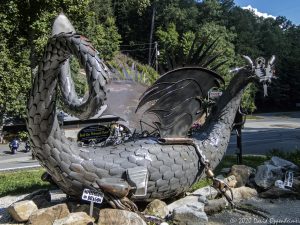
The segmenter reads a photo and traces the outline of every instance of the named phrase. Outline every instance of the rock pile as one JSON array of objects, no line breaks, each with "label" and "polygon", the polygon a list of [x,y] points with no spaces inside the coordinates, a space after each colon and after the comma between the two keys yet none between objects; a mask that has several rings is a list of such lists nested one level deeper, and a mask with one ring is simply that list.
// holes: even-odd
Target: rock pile
[{"label": "rock pile", "polygon": [[[224,180],[229,184],[234,184],[232,176],[236,177],[236,185],[230,187],[240,187],[245,186],[253,188],[257,190],[259,194],[259,197],[266,198],[270,198],[289,197],[293,196],[298,198],[300,194],[300,175],[298,166],[291,162],[275,156],[270,159],[270,160],[259,166],[255,169],[244,165],[235,165],[230,168],[223,168],[224,173],[222,174],[227,174],[229,176]],[[288,172],[292,173],[293,178],[291,187],[284,186],[284,182],[287,178],[286,177]],[[283,184],[280,186],[277,184]]]},{"label": "rock pile", "polygon": [[[216,190],[208,185],[191,193],[187,193],[187,196],[173,202],[168,205],[164,202],[159,200],[155,200],[148,204],[142,213],[136,213],[123,210],[94,207],[93,216],[89,216],[90,207],[89,204],[79,203],[66,200],[65,195],[57,198],[58,194],[50,194],[48,190],[40,190],[28,196],[21,201],[16,202],[9,206],[8,211],[15,222],[36,225],[46,225],[50,224],[59,225],[84,225],[88,224],[109,225],[117,224],[130,225],[146,225],[145,220],[152,221],[151,224],[168,225],[168,221],[177,225],[199,225],[208,223],[208,216],[221,211],[230,205],[224,197],[220,196]],[[236,203],[255,197],[270,198],[274,198],[290,196],[300,196],[300,180],[299,167],[292,163],[277,157],[273,157],[269,160],[255,169],[244,165],[235,165],[230,168],[226,168],[222,170],[223,175],[217,177],[224,180],[232,189],[233,201]],[[294,176],[292,187],[275,187],[274,184],[280,180],[284,183],[285,176],[287,171],[292,171]]]},{"label": "rock pile", "polygon": [[[293,197],[300,197],[300,191],[299,187],[300,179],[299,167],[291,162],[275,156],[270,159],[270,160],[265,162],[264,164],[259,166],[255,175],[254,181],[260,190],[260,197],[265,198]],[[288,181],[290,182],[288,185]]]}]

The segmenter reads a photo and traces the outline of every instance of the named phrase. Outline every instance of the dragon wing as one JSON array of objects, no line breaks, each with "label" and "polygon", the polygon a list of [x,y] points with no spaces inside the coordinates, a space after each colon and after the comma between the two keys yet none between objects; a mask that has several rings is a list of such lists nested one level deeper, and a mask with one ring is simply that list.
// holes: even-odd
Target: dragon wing
[{"label": "dragon wing", "polygon": [[108,91],[106,95],[107,99],[104,104],[107,104],[107,108],[101,116],[109,115],[113,115],[118,116],[121,120],[119,122],[127,126],[132,132],[139,125],[139,121],[137,116],[134,112],[137,105],[139,101],[139,98],[143,92],[147,89],[147,86],[130,80],[114,80],[109,84],[107,86]]},{"label": "dragon wing", "polygon": [[187,67],[179,69],[173,70],[163,75],[150,87],[146,90],[140,99],[140,101],[136,110],[137,111],[147,103],[152,104],[144,113],[154,114],[158,119],[158,121],[153,121],[159,130],[161,137],[182,137],[186,136],[188,131],[194,122],[201,117],[204,112],[202,105],[202,100],[207,97],[208,91],[213,87],[219,87],[221,83],[224,83],[223,78],[214,72],[200,67]]},{"label": "dragon wing", "polygon": [[139,71],[133,63],[130,67],[125,63],[120,63],[118,69],[115,68],[110,65],[111,74],[110,81],[106,86],[107,90],[105,103],[107,107],[102,116],[112,115],[116,116],[120,118],[119,122],[126,126],[132,131],[139,127],[139,120],[140,116],[134,113],[140,97],[147,89],[149,85],[143,81],[145,81],[145,74]]}]

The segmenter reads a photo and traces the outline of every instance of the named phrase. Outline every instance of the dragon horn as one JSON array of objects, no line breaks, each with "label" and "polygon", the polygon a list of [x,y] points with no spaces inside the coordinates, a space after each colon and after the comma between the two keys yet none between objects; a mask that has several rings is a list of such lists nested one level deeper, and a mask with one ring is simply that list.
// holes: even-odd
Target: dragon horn
[{"label": "dragon horn", "polygon": [[271,65],[273,65],[276,58],[275,55],[272,55],[271,59],[270,59],[268,64]]},{"label": "dragon horn", "polygon": [[242,55],[243,58],[245,59],[249,66],[251,66],[253,69],[254,64],[253,66],[253,62],[249,56]]}]

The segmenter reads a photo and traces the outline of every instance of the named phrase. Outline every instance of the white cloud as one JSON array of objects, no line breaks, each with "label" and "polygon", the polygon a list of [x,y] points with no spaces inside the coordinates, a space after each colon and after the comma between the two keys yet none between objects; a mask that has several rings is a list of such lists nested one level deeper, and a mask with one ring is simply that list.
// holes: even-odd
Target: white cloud
[{"label": "white cloud", "polygon": [[241,8],[245,10],[249,10],[251,11],[256,15],[259,17],[267,18],[271,18],[276,19],[276,17],[272,15],[270,15],[266,13],[259,12],[257,8],[253,8],[251,5],[247,5],[249,6],[243,7]]}]

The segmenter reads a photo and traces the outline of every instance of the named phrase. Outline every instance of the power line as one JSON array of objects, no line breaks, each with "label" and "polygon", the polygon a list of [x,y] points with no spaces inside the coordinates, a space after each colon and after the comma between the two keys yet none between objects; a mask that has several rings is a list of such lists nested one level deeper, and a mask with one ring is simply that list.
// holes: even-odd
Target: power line
[{"label": "power line", "polygon": [[[155,42],[151,43],[145,43],[133,44],[129,45],[131,44],[125,45],[118,45],[121,47],[128,47],[139,46],[143,46],[151,44],[149,45],[155,45]],[[99,46],[103,47],[106,47],[108,45],[103,45],[105,44]]]},{"label": "power line", "polygon": [[132,44],[124,45],[119,45],[121,46],[125,46],[123,47],[128,46],[137,46],[148,45],[152,45],[156,43],[154,42],[150,43],[142,43]]},{"label": "power line", "polygon": [[129,52],[138,51],[142,51],[152,49],[154,48],[142,48],[140,49],[129,49],[121,50],[119,51],[125,52]]}]

